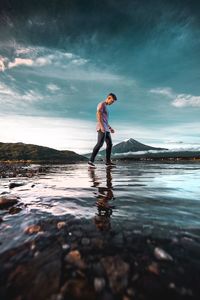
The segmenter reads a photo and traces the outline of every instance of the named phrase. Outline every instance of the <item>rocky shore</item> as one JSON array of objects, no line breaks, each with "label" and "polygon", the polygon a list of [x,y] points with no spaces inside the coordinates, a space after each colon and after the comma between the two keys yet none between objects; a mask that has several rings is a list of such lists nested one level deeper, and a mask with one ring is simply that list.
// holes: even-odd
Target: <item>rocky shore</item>
[{"label": "rocky shore", "polygon": [[23,177],[27,177],[29,178],[37,175],[42,172],[46,172],[48,168],[49,167],[39,165],[31,166],[30,162],[24,162],[16,161],[18,162],[10,161],[6,161],[4,162],[0,162],[0,178],[8,178]]},{"label": "rocky shore", "polygon": [[118,299],[128,300],[133,299],[199,299],[200,295],[199,287],[200,265],[200,245],[198,239],[185,236],[158,239],[151,236],[144,236],[126,228],[103,229],[105,221],[101,216],[97,216],[92,220],[76,220],[71,217],[59,218],[52,218],[27,227],[24,231],[24,235],[27,235],[27,241],[18,247],[4,252],[0,254],[0,299],[42,299],[60,300],[65,299],[101,299],[105,300]]},{"label": "rocky shore", "polygon": [[[90,300],[127,300],[136,299],[140,300],[155,299],[200,299],[199,281],[200,275],[200,233],[195,229],[193,235],[188,235],[182,231],[170,237],[160,237],[148,234],[142,229],[135,228],[126,224],[118,224],[117,219],[113,221],[111,226],[112,215],[111,208],[102,208],[98,207],[96,215],[91,219],[76,219],[70,215],[59,217],[46,214],[38,221],[28,225],[22,232],[23,237],[22,241],[11,248],[5,250],[6,236],[6,230],[3,237],[0,241],[0,299],[27,300],[37,299],[42,300]],[[0,198],[0,208],[1,214],[0,225],[2,231],[10,226],[8,215],[12,218],[21,211],[25,210],[19,198],[2,194]],[[16,167],[19,176],[24,170]],[[9,176],[8,169],[4,169],[4,175]],[[25,176],[30,173],[23,173]],[[18,234],[16,231],[16,239]]]}]

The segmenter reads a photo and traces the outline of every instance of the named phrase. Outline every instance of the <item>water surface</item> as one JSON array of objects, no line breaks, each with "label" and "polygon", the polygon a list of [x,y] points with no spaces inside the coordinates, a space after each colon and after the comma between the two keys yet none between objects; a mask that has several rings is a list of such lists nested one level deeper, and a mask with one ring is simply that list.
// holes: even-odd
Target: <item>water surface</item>
[{"label": "water surface", "polygon": [[[25,205],[21,212],[15,215],[11,215],[2,210],[0,213],[4,221],[1,225],[1,233],[0,238],[3,240],[8,240],[6,247],[10,247],[13,243],[21,240],[24,230],[28,225],[33,224],[40,220],[54,216],[61,216],[66,217],[70,215],[76,218],[85,218],[90,219],[95,223],[98,230],[108,230],[123,227],[129,230],[144,234],[164,235],[167,236],[182,232],[186,234],[200,236],[200,165],[192,163],[183,164],[137,162],[133,163],[120,163],[116,168],[108,169],[103,164],[99,164],[96,169],[88,169],[87,164],[63,165],[54,165],[50,167],[49,172],[30,179],[21,177],[10,179],[6,178],[0,180],[0,192],[6,192],[20,197],[20,201]],[[9,185],[10,182],[21,182],[25,185],[10,190]],[[5,243],[2,243],[1,251],[5,247]]]}]

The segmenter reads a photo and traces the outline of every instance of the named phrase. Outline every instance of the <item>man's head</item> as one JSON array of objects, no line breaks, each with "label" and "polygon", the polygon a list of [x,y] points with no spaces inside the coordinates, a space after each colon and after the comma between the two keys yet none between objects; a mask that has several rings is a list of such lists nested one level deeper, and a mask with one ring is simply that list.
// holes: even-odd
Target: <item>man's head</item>
[{"label": "man's head", "polygon": [[117,98],[115,94],[111,93],[109,93],[107,97],[105,102],[106,102],[107,105],[111,105],[112,104],[116,101],[117,101]]}]

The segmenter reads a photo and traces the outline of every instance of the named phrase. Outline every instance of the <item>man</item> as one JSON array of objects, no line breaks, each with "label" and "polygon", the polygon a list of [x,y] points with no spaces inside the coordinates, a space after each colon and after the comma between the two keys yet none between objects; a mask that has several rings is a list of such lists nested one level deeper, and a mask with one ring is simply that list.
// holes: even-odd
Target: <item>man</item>
[{"label": "man", "polygon": [[115,132],[113,128],[109,125],[108,120],[108,111],[106,106],[108,105],[112,105],[117,99],[116,95],[112,93],[110,93],[105,100],[105,101],[100,102],[97,107],[97,128],[98,136],[97,143],[94,148],[92,154],[88,163],[89,166],[95,168],[94,160],[100,149],[103,145],[104,141],[105,141],[107,146],[106,149],[106,165],[109,166],[114,166],[115,164],[111,162],[111,157],[112,143],[111,134],[109,133],[113,133]]}]

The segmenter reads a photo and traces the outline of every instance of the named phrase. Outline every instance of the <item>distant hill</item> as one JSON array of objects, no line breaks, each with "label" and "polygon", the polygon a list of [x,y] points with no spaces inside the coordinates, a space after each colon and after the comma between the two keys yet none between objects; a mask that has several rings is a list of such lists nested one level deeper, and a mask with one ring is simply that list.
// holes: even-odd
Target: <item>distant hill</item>
[{"label": "distant hill", "polygon": [[121,153],[134,152],[140,151],[157,150],[169,150],[165,148],[158,148],[146,145],[139,142],[131,138],[129,140],[125,141],[124,141],[113,146],[112,151],[113,154]]},{"label": "distant hill", "polygon": [[[131,152],[145,151],[152,150],[169,150],[165,148],[159,148],[146,145],[139,142],[131,138],[127,140],[119,143],[113,146],[112,149],[112,153],[113,155],[118,154],[125,153],[129,154],[127,153]],[[100,157],[105,155],[105,150],[100,150],[98,156],[100,156]],[[91,154],[92,153],[88,153],[84,155],[88,158]]]},{"label": "distant hill", "polygon": [[31,144],[17,143],[0,143],[0,161],[11,160],[9,161],[16,160],[29,160],[33,162],[62,163],[70,163],[87,160],[84,156],[79,155],[76,153],[72,151],[68,151],[68,150],[61,151],[47,147],[40,146]]}]

